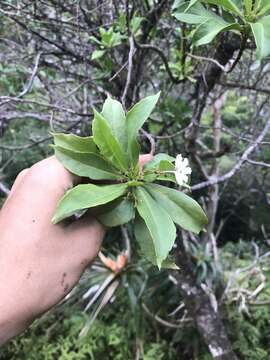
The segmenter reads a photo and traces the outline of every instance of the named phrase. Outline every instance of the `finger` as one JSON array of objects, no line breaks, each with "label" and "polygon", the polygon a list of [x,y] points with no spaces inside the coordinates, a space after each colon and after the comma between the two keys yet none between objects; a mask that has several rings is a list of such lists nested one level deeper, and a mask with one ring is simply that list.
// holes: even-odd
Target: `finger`
[{"label": "finger", "polygon": [[97,255],[101,247],[102,243],[105,233],[105,229],[89,212],[80,219],[76,221],[71,224],[66,228],[66,232],[70,245],[73,249],[72,253],[78,264],[80,268],[85,268]]},{"label": "finger", "polygon": [[33,165],[30,169],[28,178],[30,183],[31,180],[36,186],[43,190],[43,194],[50,197],[53,202],[57,201],[63,196],[66,191],[76,185],[80,182],[80,177],[76,176],[65,169],[63,165],[59,162],[55,156],[51,157],[43,160]]},{"label": "finger", "polygon": [[7,198],[2,207],[2,209],[6,208],[7,205],[10,201],[14,194],[16,190],[17,189],[18,189],[29,169],[24,169],[18,174],[13,185]]},{"label": "finger", "polygon": [[140,155],[139,160],[139,165],[142,170],[145,164],[153,159],[153,155],[151,154],[143,154],[145,155]]},{"label": "finger", "polygon": [[59,184],[63,187],[69,187],[78,184],[80,181],[80,177],[79,177],[74,174],[73,174],[66,169],[64,167],[60,162],[54,155],[50,157],[42,160],[33,165],[30,169],[31,171],[36,172],[40,172],[40,178],[41,180],[44,175],[46,178],[46,182],[54,182],[58,185],[57,179],[62,181]]},{"label": "finger", "polygon": [[10,195],[15,192],[15,191],[21,183],[27,173],[28,173],[29,169],[27,168],[23,170],[17,175],[17,176],[13,185],[10,192]]},{"label": "finger", "polygon": [[34,164],[27,172],[18,186],[16,192],[10,199],[9,206],[11,209],[16,208],[18,203],[21,204],[22,216],[25,221],[31,219],[42,222],[46,227],[51,223],[51,219],[55,211],[59,201],[68,189],[72,187],[80,181],[80,178],[68,172],[58,160],[53,156]]}]

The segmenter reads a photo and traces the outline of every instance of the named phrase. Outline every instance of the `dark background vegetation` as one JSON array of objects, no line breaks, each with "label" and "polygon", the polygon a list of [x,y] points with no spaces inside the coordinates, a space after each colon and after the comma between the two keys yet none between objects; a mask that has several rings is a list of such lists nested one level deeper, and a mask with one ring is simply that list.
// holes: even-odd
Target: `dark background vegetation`
[{"label": "dark background vegetation", "polygon": [[[98,260],[93,269],[85,274],[81,283],[62,304],[38,321],[24,334],[11,342],[0,350],[0,359],[97,359],[192,360],[225,359],[265,360],[270,358],[270,265],[269,261],[270,227],[269,219],[270,191],[270,150],[269,121],[270,69],[268,60],[256,61],[253,40],[248,41],[241,58],[231,73],[226,71],[237,55],[240,45],[239,37],[232,33],[221,33],[210,46],[192,47],[191,32],[193,28],[176,20],[172,15],[173,2],[168,0],[102,1],[67,0],[30,1],[0,0],[0,205],[4,201],[17,174],[37,161],[52,154],[50,131],[72,132],[84,136],[90,134],[93,106],[100,110],[107,94],[123,102],[127,109],[142,97],[161,91],[161,100],[141,136],[142,152],[149,152],[154,139],[156,152],[165,152],[174,156],[180,153],[188,157],[192,167],[192,196],[198,200],[208,214],[209,222],[206,232],[199,237],[179,230],[175,255],[181,265],[181,271],[157,270],[143,260],[133,240],[133,230],[131,225],[123,233],[118,229],[109,234],[104,245],[104,254],[116,257],[124,247],[123,236],[129,236],[132,249],[131,261],[118,276],[118,287],[107,301],[101,294],[94,308],[82,312],[89,300],[83,294],[93,286],[102,284],[111,274]],[[87,321],[90,329],[86,336],[78,338]],[[95,322],[88,323],[97,315]]]}]

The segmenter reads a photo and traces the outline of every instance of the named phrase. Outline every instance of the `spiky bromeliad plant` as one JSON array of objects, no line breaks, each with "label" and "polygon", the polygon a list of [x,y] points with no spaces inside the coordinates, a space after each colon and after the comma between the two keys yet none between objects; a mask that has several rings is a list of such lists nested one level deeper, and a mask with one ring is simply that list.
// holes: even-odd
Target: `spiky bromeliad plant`
[{"label": "spiky bromeliad plant", "polygon": [[89,208],[93,208],[100,222],[107,226],[112,227],[134,221],[135,236],[145,257],[160,268],[166,259],[174,243],[176,236],[176,224],[184,229],[197,233],[201,231],[207,222],[207,218],[197,202],[182,192],[156,183],[164,181],[177,182],[181,185],[185,185],[191,170],[188,166],[187,160],[178,155],[175,166],[173,157],[165,154],[158,154],[141,169],[138,163],[140,148],[137,138],[139,130],[150,115],[158,100],[159,94],[146,97],[136,104],[125,114],[122,105],[117,101],[109,97],[105,101],[101,114],[94,109],[94,119],[92,125],[92,137],[82,137],[58,133],[54,134],[54,147],[56,156],[66,169],[79,176],[88,178],[96,183],[80,184],[67,191],[59,203],[52,221],[56,223],[79,212],[85,211]]}]

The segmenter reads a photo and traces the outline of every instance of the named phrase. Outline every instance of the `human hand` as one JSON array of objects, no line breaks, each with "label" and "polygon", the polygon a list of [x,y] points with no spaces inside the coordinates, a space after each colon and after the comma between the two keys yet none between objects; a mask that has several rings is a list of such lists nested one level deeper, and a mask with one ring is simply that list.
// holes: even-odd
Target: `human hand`
[{"label": "human hand", "polygon": [[54,156],[39,162],[30,168],[23,171],[19,174],[13,186],[10,194],[0,214],[0,344],[21,331],[38,316],[60,301],[71,289],[77,282],[86,266],[93,260],[99,251],[104,233],[103,227],[92,217],[88,215],[79,220],[68,225],[62,224],[56,226],[52,224],[51,219],[59,200],[70,187],[77,183],[80,179],[67,172]]},{"label": "human hand", "polygon": [[[76,284],[85,268],[96,256],[100,248],[104,234],[104,228],[90,215],[86,215],[81,219],[69,224],[53,225],[51,221],[53,214],[60,199],[68,189],[81,180],[67,171],[58,161],[55,156],[41,161],[31,167],[22,171],[18,176],[0,213],[0,344],[5,342],[10,338],[21,332],[37,317],[59,302]],[[152,154],[140,155],[140,167],[152,159]]]}]

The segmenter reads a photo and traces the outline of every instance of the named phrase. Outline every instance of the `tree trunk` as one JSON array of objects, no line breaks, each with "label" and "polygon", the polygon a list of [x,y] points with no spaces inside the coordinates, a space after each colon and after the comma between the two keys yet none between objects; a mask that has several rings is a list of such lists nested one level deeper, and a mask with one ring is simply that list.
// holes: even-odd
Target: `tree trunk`
[{"label": "tree trunk", "polygon": [[174,275],[178,282],[178,286],[183,298],[185,304],[190,316],[193,318],[198,331],[212,356],[214,360],[238,360],[237,356],[233,352],[230,341],[227,335],[226,330],[219,314],[217,302],[214,293],[207,293],[200,284],[196,283],[196,278],[193,271],[194,267],[188,254],[182,245],[178,244],[176,264],[180,267],[180,271],[177,271]]}]

